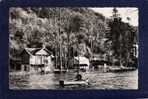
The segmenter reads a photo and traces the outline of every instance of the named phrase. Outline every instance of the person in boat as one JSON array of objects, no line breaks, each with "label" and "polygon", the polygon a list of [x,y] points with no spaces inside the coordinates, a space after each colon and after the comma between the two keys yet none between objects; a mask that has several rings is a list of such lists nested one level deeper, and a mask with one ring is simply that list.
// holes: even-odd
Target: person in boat
[{"label": "person in boat", "polygon": [[82,79],[82,75],[78,73],[75,78],[77,82],[78,81],[81,81]]},{"label": "person in boat", "polygon": [[90,85],[89,80],[88,78],[84,79],[86,80],[82,79],[82,75],[81,74],[77,74],[76,76],[76,80],[74,81],[84,81],[89,85]]}]

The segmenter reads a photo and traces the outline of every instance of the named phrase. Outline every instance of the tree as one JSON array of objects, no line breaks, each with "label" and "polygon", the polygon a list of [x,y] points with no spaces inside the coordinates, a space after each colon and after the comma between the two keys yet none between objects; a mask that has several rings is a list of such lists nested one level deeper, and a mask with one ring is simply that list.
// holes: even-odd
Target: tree
[{"label": "tree", "polygon": [[132,51],[134,42],[133,35],[131,34],[133,34],[132,30],[132,26],[131,26],[127,23],[122,22],[121,18],[116,16],[116,15],[117,10],[113,10],[115,11],[115,14],[112,16],[115,16],[115,18],[113,19],[114,20],[109,22],[110,32],[108,38],[108,42],[112,41],[111,42],[111,50],[113,51],[113,55],[112,58],[114,58],[118,59],[120,67],[121,66],[127,66],[130,59],[131,59],[130,55]]},{"label": "tree", "polygon": [[[77,39],[73,39],[77,41],[73,41],[76,43],[77,47],[78,48],[74,48],[77,49],[78,54],[80,52],[79,49],[79,45],[77,44],[80,44],[82,38],[79,36],[81,34],[79,33],[81,29],[83,26],[83,21],[82,16],[78,15],[74,15],[70,20],[68,28],[66,29],[68,40],[67,39],[68,43],[68,59],[70,59],[70,49],[71,47],[69,43],[70,41],[70,35],[73,33],[75,33],[76,36],[74,37]],[[70,64],[69,63],[68,61],[68,68]]]}]

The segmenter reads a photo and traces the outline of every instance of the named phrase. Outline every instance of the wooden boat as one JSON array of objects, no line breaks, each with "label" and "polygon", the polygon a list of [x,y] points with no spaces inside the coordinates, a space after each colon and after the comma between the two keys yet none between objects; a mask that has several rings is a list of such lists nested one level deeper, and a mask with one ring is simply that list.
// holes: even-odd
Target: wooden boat
[{"label": "wooden boat", "polygon": [[63,87],[67,86],[78,85],[89,85],[89,83],[86,79],[86,82],[85,80],[79,81],[68,81],[60,80],[59,82],[59,86]]}]

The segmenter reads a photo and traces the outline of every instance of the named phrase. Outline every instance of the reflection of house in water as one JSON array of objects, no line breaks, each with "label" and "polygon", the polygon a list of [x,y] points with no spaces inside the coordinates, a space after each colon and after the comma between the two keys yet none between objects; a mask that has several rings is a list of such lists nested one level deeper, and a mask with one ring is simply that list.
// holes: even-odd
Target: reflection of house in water
[{"label": "reflection of house in water", "polygon": [[45,48],[26,48],[22,51],[21,55],[22,63],[22,70],[26,71],[35,70],[39,70],[39,68],[43,70],[43,69],[47,71],[52,71],[53,66],[52,57],[52,53]]}]

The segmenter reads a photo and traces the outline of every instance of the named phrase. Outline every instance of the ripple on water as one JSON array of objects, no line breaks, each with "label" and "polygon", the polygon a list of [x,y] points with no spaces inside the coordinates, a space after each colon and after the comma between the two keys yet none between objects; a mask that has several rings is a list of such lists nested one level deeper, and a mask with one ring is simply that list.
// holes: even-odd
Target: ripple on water
[{"label": "ripple on water", "polygon": [[[137,70],[135,71],[126,72],[118,73],[101,73],[98,71],[86,73],[82,73],[83,77],[83,79],[87,79],[88,77],[90,84],[90,86],[70,86],[63,89],[70,89],[68,90],[75,89],[137,89],[138,87],[138,72]],[[43,75],[38,74],[28,75],[10,75],[10,80],[9,85],[11,89],[62,89],[58,87],[60,86],[55,85],[57,84],[60,79],[69,80],[73,80],[75,77],[76,73],[71,72],[64,74],[55,74],[51,73]]]}]

